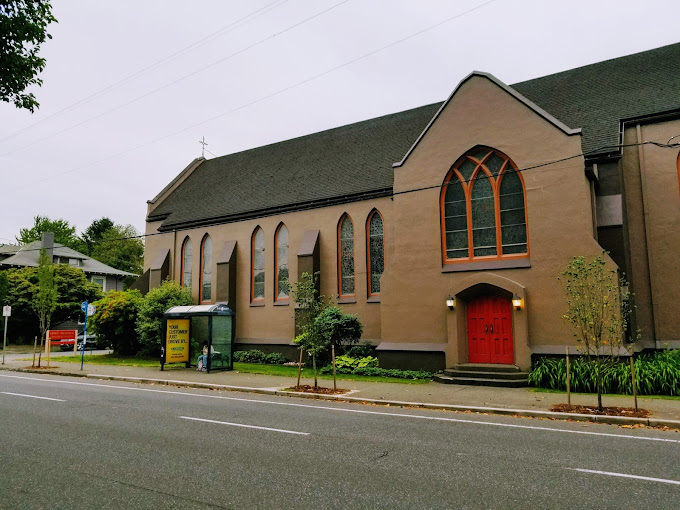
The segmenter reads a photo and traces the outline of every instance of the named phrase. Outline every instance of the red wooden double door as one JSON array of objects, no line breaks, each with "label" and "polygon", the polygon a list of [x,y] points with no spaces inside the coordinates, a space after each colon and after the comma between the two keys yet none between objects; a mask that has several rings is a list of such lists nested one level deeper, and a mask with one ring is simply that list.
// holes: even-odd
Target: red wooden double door
[{"label": "red wooden double door", "polygon": [[477,297],[467,303],[468,357],[469,363],[514,364],[512,325],[512,308],[510,299],[492,295]]}]

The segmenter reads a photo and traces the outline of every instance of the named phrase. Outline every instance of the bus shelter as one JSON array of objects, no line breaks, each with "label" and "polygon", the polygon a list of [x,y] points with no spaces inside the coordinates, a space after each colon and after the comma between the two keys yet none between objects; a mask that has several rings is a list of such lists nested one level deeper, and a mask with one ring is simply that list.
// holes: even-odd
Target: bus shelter
[{"label": "bus shelter", "polygon": [[233,347],[235,336],[235,313],[227,306],[222,303],[212,305],[175,306],[165,312],[163,323],[163,338],[161,358],[161,371],[165,364],[176,363],[185,363],[187,368],[196,363],[200,369],[210,372],[216,370],[233,370]]}]

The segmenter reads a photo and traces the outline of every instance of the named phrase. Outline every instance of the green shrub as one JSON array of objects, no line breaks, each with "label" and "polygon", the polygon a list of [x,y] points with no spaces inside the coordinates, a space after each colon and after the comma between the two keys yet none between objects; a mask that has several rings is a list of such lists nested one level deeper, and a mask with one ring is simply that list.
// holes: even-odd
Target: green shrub
[{"label": "green shrub", "polygon": [[360,358],[355,358],[350,356],[344,355],[336,356],[336,370],[347,368],[353,369],[367,367],[378,367],[378,359],[374,357],[369,356]]},{"label": "green shrub", "polygon": [[109,292],[104,298],[94,303],[97,312],[90,318],[93,330],[97,335],[97,342],[111,346],[116,353],[122,355],[129,355],[136,354],[139,349],[139,344],[136,329],[135,329],[139,311],[143,299],[139,291],[136,290]]},{"label": "green shrub", "polygon": [[[638,395],[661,395],[680,396],[680,350],[668,350],[659,352],[639,355],[634,361]],[[539,358],[529,376],[529,383],[534,386],[547,389],[566,390],[566,360],[562,358]],[[602,374],[603,392],[613,394],[632,394],[632,385],[629,360],[605,367]],[[572,358],[570,365],[570,389],[575,392],[592,393],[596,391],[596,377],[594,363],[583,357]]]},{"label": "green shrub", "polygon": [[[377,358],[367,357],[357,361],[362,361],[364,365],[354,367],[346,365],[338,368],[337,363],[339,358],[345,358],[344,356],[336,357],[336,373],[370,376],[389,377],[408,379],[432,379],[432,373],[427,371],[400,370],[398,369],[385,369],[377,367]],[[321,369],[321,373],[326,374],[331,374],[333,370],[332,365],[326,365]],[[371,365],[364,364],[368,363]]]},{"label": "green shrub", "polygon": [[359,345],[355,345],[350,347],[349,349],[345,349],[345,355],[355,358],[362,358],[371,356],[374,352],[374,349],[370,341],[366,341]]},{"label": "green shrub", "polygon": [[171,307],[192,305],[193,301],[189,289],[181,287],[175,282],[167,280],[158,287],[150,290],[141,302],[136,326],[136,330],[139,336],[140,354],[148,356],[159,357],[161,351],[162,329],[164,313]]},{"label": "green shrub", "polygon": [[235,351],[233,358],[235,362],[266,364],[282,364],[288,362],[288,359],[284,357],[281,353],[276,352],[267,354],[257,349],[253,349],[246,351]]}]

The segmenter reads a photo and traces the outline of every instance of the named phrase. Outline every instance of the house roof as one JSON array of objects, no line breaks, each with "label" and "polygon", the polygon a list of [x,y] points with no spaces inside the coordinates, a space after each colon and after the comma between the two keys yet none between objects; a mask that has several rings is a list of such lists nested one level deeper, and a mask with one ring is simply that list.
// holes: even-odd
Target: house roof
[{"label": "house roof", "polygon": [[[54,242],[53,255],[71,259],[77,259],[82,261],[82,265],[76,266],[88,274],[96,274],[114,276],[138,276],[138,275],[116,269],[72,249]],[[21,246],[16,246],[15,254],[0,261],[0,269],[10,267],[37,267],[39,264],[40,250],[42,247],[42,241],[35,241]]]},{"label": "house roof", "polygon": [[[148,221],[162,220],[161,231],[228,222],[380,196],[390,196],[393,184],[393,163],[402,160],[444,103],[430,105],[204,161],[196,166],[192,164],[172,182],[182,182],[163,199],[156,197],[160,201],[147,217]],[[474,73],[487,77],[568,134],[575,134],[581,128],[583,151],[589,155],[616,153],[621,120],[680,110],[680,43],[598,63],[508,86],[488,74]]]}]

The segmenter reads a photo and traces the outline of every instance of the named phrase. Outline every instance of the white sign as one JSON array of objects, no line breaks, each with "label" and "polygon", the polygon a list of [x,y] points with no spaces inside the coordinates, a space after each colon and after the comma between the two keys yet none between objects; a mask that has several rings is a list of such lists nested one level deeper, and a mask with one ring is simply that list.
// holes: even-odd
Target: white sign
[{"label": "white sign", "polygon": [[3,316],[6,317],[10,317],[11,315],[11,306],[3,306]]},{"label": "white sign", "polygon": [[87,316],[92,316],[96,311],[95,305],[89,304],[87,308]]}]

